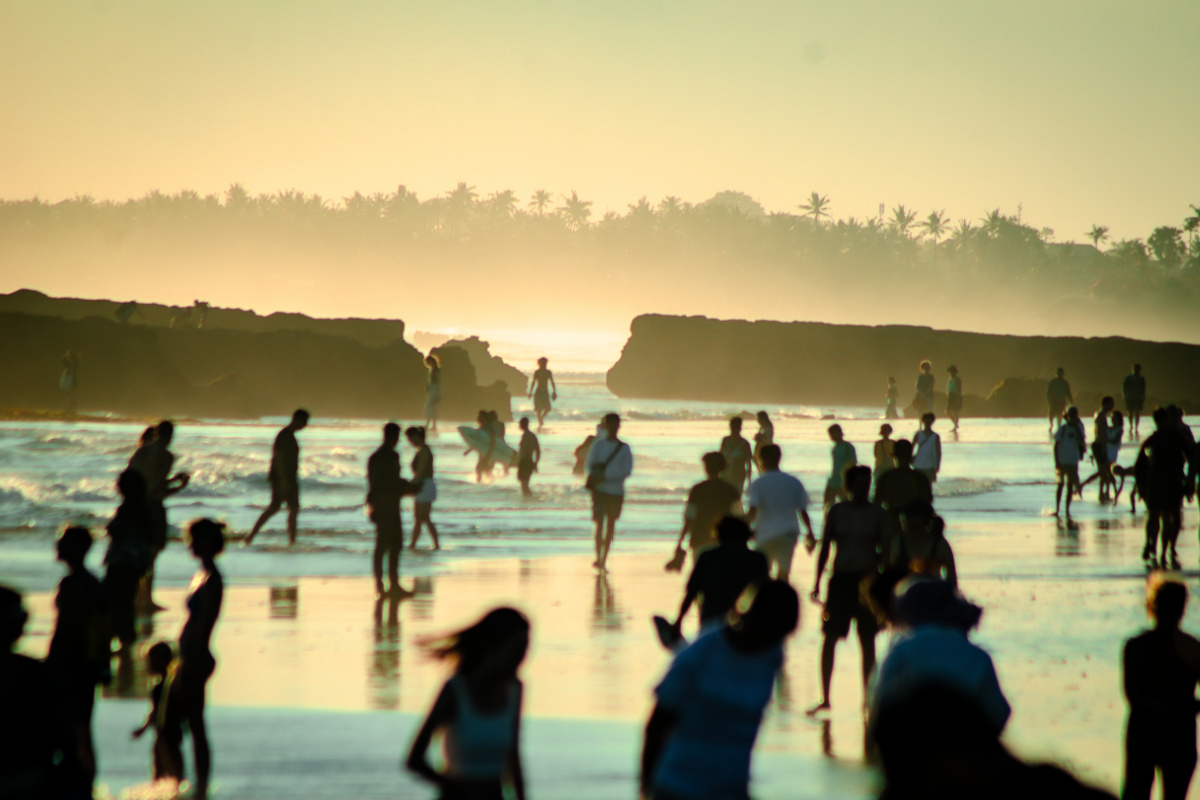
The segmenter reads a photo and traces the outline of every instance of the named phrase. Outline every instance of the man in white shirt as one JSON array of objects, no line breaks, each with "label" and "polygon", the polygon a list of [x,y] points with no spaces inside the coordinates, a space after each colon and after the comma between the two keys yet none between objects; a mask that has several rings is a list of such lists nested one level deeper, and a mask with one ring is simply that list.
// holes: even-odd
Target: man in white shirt
[{"label": "man in white shirt", "polygon": [[775,570],[775,578],[781,581],[788,581],[795,547],[799,539],[800,529],[798,518],[803,521],[807,531],[805,541],[806,549],[811,552],[816,542],[807,509],[810,502],[809,496],[800,480],[780,470],[781,448],[772,443],[761,450],[762,475],[750,485],[748,522],[754,526],[755,548],[767,557],[769,568]]},{"label": "man in white shirt", "polygon": [[1078,466],[1086,450],[1086,432],[1075,405],[1067,410],[1064,423],[1058,428],[1053,437],[1054,444],[1053,449],[1057,476],[1055,516],[1059,516],[1059,510],[1065,482],[1067,485],[1067,493],[1065,511],[1069,519],[1072,495],[1079,490],[1080,483]]},{"label": "man in white shirt", "polygon": [[592,494],[592,498],[596,559],[593,565],[603,572],[606,568],[606,562],[615,532],[615,527],[622,510],[625,491],[625,480],[632,474],[633,458],[630,447],[616,436],[620,427],[620,417],[614,413],[609,413],[602,419],[606,435],[593,442],[585,462],[588,478],[588,487]]}]

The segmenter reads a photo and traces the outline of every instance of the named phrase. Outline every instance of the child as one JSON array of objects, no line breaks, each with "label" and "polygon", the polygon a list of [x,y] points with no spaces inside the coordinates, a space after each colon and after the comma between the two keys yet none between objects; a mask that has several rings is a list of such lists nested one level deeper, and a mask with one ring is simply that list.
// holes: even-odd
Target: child
[{"label": "child", "polygon": [[[408,769],[439,787],[441,800],[488,800],[505,796],[506,785],[517,800],[526,798],[519,747],[523,686],[516,673],[528,650],[530,624],[525,616],[513,608],[503,607],[490,611],[478,623],[431,645],[430,649],[434,657],[456,661],[454,674],[444,685],[412,745],[406,764]],[[444,733],[445,772],[434,771],[426,755],[435,732]]]},{"label": "child", "polygon": [[177,784],[183,780],[182,731],[181,720],[170,704],[171,686],[176,670],[176,665],[172,648],[168,643],[160,641],[149,648],[146,655],[148,673],[159,678],[151,691],[151,709],[143,725],[132,732],[132,739],[138,739],[152,726],[156,732],[153,747],[153,777],[155,781],[171,781]]},{"label": "child", "polygon": [[518,466],[518,477],[524,498],[531,498],[532,494],[529,483],[532,475],[537,470],[541,455],[540,444],[536,435],[529,430],[530,424],[528,417],[522,417],[519,422],[519,427],[522,433],[519,445]]}]

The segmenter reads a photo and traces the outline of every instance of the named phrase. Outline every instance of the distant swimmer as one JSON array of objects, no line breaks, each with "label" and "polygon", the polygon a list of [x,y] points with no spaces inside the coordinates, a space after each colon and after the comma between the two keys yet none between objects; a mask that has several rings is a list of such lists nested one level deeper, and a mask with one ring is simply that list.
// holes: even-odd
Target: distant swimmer
[{"label": "distant swimmer", "polygon": [[625,496],[625,481],[633,472],[633,457],[630,446],[618,438],[621,421],[617,413],[608,413],[604,418],[605,436],[596,440],[590,448],[585,465],[588,476],[586,486],[592,493],[592,502],[596,559],[593,566],[604,572],[615,533],[616,524],[621,514]]},{"label": "distant swimmer", "polygon": [[918,417],[925,413],[933,410],[934,404],[934,396],[935,378],[932,372],[932,363],[928,360],[922,360],[919,365],[919,373],[915,383],[915,395],[912,406]]},{"label": "distant swimmer", "polygon": [[428,528],[435,551],[440,549],[437,529],[431,518],[433,505],[437,497],[437,486],[435,481],[434,458],[433,453],[426,440],[426,430],[420,427],[409,427],[405,433],[409,442],[417,451],[411,463],[411,467],[413,475],[412,482],[417,491],[414,500],[414,526],[409,550],[415,550],[422,526]]},{"label": "distant swimmer", "polygon": [[533,473],[537,471],[541,457],[540,443],[537,436],[531,430],[528,417],[522,417],[519,422],[519,427],[522,432],[518,452],[518,480],[521,486],[523,496],[527,498],[532,497],[530,482]]},{"label": "distant swimmer", "polygon": [[885,419],[898,419],[900,416],[897,407],[899,396],[899,388],[894,376],[889,376],[886,394]]},{"label": "distant swimmer", "polygon": [[721,477],[737,490],[740,496],[745,490],[748,480],[752,477],[753,453],[751,445],[741,434],[743,423],[741,416],[735,416],[729,420],[730,433],[721,440],[720,451],[725,458],[726,465]]},{"label": "distant swimmer", "polygon": [[1067,489],[1065,509],[1067,518],[1070,518],[1071,497],[1079,490],[1079,479],[1078,466],[1086,451],[1086,433],[1075,406],[1071,406],[1067,411],[1063,422],[1055,433],[1053,440],[1053,451],[1057,478],[1055,516],[1058,516],[1065,483]]},{"label": "distant swimmer", "polygon": [[764,471],[750,486],[747,522],[754,526],[755,549],[765,555],[776,579],[785,582],[789,580],[795,548],[800,538],[800,521],[806,529],[805,548],[811,554],[816,542],[808,509],[810,497],[802,482],[794,476],[780,470],[782,452],[780,446],[772,444],[763,450]]},{"label": "distant swimmer", "polygon": [[428,431],[436,431],[440,403],[442,398],[442,381],[440,361],[436,355],[430,353],[424,360],[427,371],[427,377],[425,407],[426,427]]},{"label": "distant swimmer", "polygon": [[1061,366],[1056,369],[1056,377],[1050,380],[1047,385],[1046,394],[1049,428],[1053,433],[1055,420],[1062,424],[1064,412],[1069,404],[1075,403],[1069,383],[1064,377],[1065,371]]},{"label": "distant swimmer", "polygon": [[701,553],[715,545],[714,532],[716,524],[724,517],[732,513],[739,502],[740,495],[729,483],[719,477],[725,466],[725,457],[717,451],[704,454],[702,461],[707,480],[692,485],[687,498],[683,522],[676,551],[682,548],[686,537],[692,553],[694,563]]},{"label": "distant swimmer", "polygon": [[874,477],[877,493],[880,480],[883,475],[895,468],[895,460],[894,449],[896,442],[889,437],[894,430],[890,424],[885,423],[880,426],[880,438],[874,443],[874,456],[875,466]]},{"label": "distant swimmer", "polygon": [[548,361],[546,357],[538,358],[538,367],[533,376],[533,381],[528,395],[534,399],[534,407],[538,420],[539,429],[543,427],[545,418],[552,408],[551,400],[557,400],[557,389],[553,374],[547,367]]},{"label": "distant swimmer", "polygon": [[875,639],[879,625],[875,612],[862,597],[861,585],[878,575],[884,559],[883,552],[889,538],[889,522],[887,513],[868,501],[872,477],[870,468],[855,466],[846,475],[850,500],[835,504],[826,515],[811,599],[819,603],[821,579],[832,549],[836,544],[836,551],[825,594],[822,631],[823,637],[820,669],[822,700],[806,713],[812,715],[829,710],[831,706],[831,688],[837,642],[847,637],[853,620],[860,645],[862,677],[865,703],[867,685],[875,666]]},{"label": "distant swimmer", "polygon": [[68,350],[62,358],[60,363],[63,369],[60,377],[59,388],[66,393],[66,416],[74,417],[77,412],[78,384],[78,375],[80,356],[75,350]]},{"label": "distant swimmer", "polygon": [[1140,433],[1139,425],[1146,397],[1146,380],[1142,372],[1142,367],[1140,363],[1135,363],[1130,374],[1123,379],[1122,392],[1126,410],[1130,423],[1132,438],[1137,439]]},{"label": "distant swimmer", "polygon": [[[1178,568],[1176,541],[1180,530],[1182,509],[1184,498],[1193,494],[1193,485],[1185,486],[1185,470],[1194,454],[1167,410],[1159,407],[1152,416],[1157,430],[1147,438],[1140,448],[1135,469],[1139,474],[1139,492],[1147,509],[1143,558],[1150,566],[1167,566],[1169,555],[1172,568]],[[1156,558],[1157,541],[1161,527],[1161,558]]]},{"label": "distant swimmer", "polygon": [[296,434],[307,426],[310,416],[307,410],[297,408],[292,417],[291,422],[278,433],[273,444],[272,457],[269,469],[269,479],[271,487],[271,498],[269,504],[256,521],[244,544],[249,545],[266,522],[286,504],[288,509],[287,516],[287,530],[289,547],[296,543],[298,515],[300,510],[298,470],[300,461],[300,451]]},{"label": "distant swimmer", "polygon": [[[366,507],[369,518],[375,526],[376,535],[372,561],[376,595],[382,598],[385,594],[398,595],[402,592],[399,582],[399,565],[403,539],[401,499],[408,489],[407,482],[401,477],[400,458],[397,451],[401,430],[399,425],[390,421],[383,427],[383,443],[368,457]],[[384,583],[384,562],[386,556],[389,582],[386,589]]]},{"label": "distant swimmer", "polygon": [[946,415],[953,423],[952,432],[957,434],[963,402],[962,381],[956,366],[952,365],[947,368],[949,376],[947,383]]},{"label": "distant swimmer", "polygon": [[826,487],[823,505],[827,508],[847,497],[844,480],[846,471],[857,465],[857,458],[856,451],[853,445],[845,440],[841,426],[835,423],[828,428],[828,434],[834,445],[831,451],[832,459],[832,469]]},{"label": "distant swimmer", "polygon": [[762,467],[761,452],[765,447],[774,443],[774,426],[766,410],[760,410],[756,415],[759,428],[754,437],[754,460],[761,473]]},{"label": "distant swimmer", "polygon": [[914,455],[912,464],[913,468],[925,476],[931,485],[936,482],[942,459],[942,452],[940,436],[932,429],[937,417],[931,412],[927,412],[921,416],[921,429],[914,435],[913,442]]}]

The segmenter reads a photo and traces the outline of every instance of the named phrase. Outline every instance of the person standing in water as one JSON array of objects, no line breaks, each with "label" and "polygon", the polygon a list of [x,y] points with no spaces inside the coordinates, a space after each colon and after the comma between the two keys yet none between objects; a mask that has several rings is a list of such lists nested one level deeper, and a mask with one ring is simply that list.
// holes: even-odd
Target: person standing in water
[{"label": "person standing in water", "polygon": [[926,477],[931,485],[936,482],[941,463],[942,455],[940,436],[932,430],[936,417],[931,411],[922,415],[921,421],[922,427],[913,437],[913,446],[915,453],[912,464],[915,469]]},{"label": "person standing in water", "polygon": [[857,465],[856,451],[853,445],[845,440],[841,426],[833,423],[828,429],[828,434],[834,445],[831,452],[832,456],[832,466],[831,475],[827,483],[824,500],[824,506],[828,508],[838,501],[846,498],[845,485],[845,474],[851,468]]},{"label": "person standing in water", "polygon": [[934,396],[935,378],[932,372],[932,363],[928,360],[922,360],[919,365],[919,374],[915,383],[915,395],[913,403],[914,411],[919,415],[932,411],[934,406]]},{"label": "person standing in water", "polygon": [[800,537],[800,520],[806,528],[805,547],[810,554],[816,542],[807,508],[811,499],[799,478],[780,471],[782,452],[780,446],[772,444],[763,450],[764,472],[751,484],[749,496],[749,510],[746,517],[747,523],[754,526],[755,549],[767,556],[769,568],[774,568],[776,580],[788,582],[795,549]]},{"label": "person standing in water", "polygon": [[1078,465],[1086,451],[1086,436],[1083,424],[1080,420],[1076,406],[1072,406],[1067,410],[1064,422],[1055,433],[1053,438],[1054,444],[1053,449],[1057,479],[1055,516],[1058,516],[1065,482],[1067,489],[1065,515],[1070,519],[1070,508],[1072,497],[1079,489]]},{"label": "person standing in water", "polygon": [[893,430],[891,424],[884,423],[880,428],[880,439],[874,443],[874,457],[875,463],[874,480],[877,494],[880,481],[883,475],[895,468],[894,447],[896,443],[889,438]]},{"label": "person standing in water", "polygon": [[847,472],[847,482],[851,499],[833,505],[826,517],[818,556],[811,600],[819,602],[821,579],[833,545],[837,546],[824,603],[821,670],[822,701],[807,712],[810,716],[830,709],[831,687],[837,642],[847,637],[853,620],[860,644],[864,694],[875,664],[875,637],[879,628],[875,613],[862,599],[861,584],[877,576],[883,563],[884,551],[889,539],[889,520],[886,511],[868,501],[872,477],[870,468],[855,466]]},{"label": "person standing in water", "polygon": [[899,419],[900,415],[898,411],[897,405],[899,397],[899,389],[895,377],[889,375],[888,380],[888,384],[886,392],[885,419]]},{"label": "person standing in water", "polygon": [[77,412],[78,380],[79,354],[73,350],[68,350],[60,361],[63,368],[58,387],[67,394],[66,415],[73,418]]},{"label": "person standing in water", "polygon": [[592,493],[593,516],[596,559],[593,566],[604,572],[615,533],[616,524],[621,514],[625,492],[625,481],[633,472],[633,457],[630,447],[617,436],[620,426],[620,417],[615,413],[609,413],[602,419],[606,436],[596,440],[590,448],[585,465],[588,474],[587,487]]},{"label": "person standing in water", "polygon": [[269,478],[271,486],[271,501],[256,521],[245,541],[246,546],[250,544],[266,522],[286,504],[287,508],[287,530],[289,547],[296,543],[298,515],[300,510],[298,473],[300,452],[296,434],[307,426],[310,416],[307,410],[297,408],[292,417],[291,422],[278,433],[273,444],[272,457],[269,469]]},{"label": "person standing in water", "polygon": [[414,527],[409,549],[415,551],[422,525],[428,528],[433,544],[433,550],[441,550],[437,530],[431,518],[433,504],[437,497],[437,488],[434,475],[434,456],[426,440],[426,432],[424,428],[412,426],[406,429],[405,435],[409,442],[417,451],[411,463],[413,476],[412,483],[416,488],[416,495],[414,501]]},{"label": "person standing in water", "polygon": [[952,365],[946,369],[950,376],[947,382],[947,389],[946,412],[948,418],[953,422],[952,433],[957,433],[959,429],[959,421],[963,403],[962,382],[956,366]]},{"label": "person standing in water", "polygon": [[423,360],[428,372],[427,377],[425,407],[426,429],[430,431],[436,431],[439,408],[442,397],[441,372],[440,361],[436,355],[431,353]]},{"label": "person standing in water", "polygon": [[137,471],[144,479],[146,486],[147,517],[151,526],[152,561],[146,576],[142,594],[144,606],[152,610],[162,610],[152,599],[155,560],[167,545],[169,523],[164,501],[186,488],[191,476],[185,472],[171,473],[176,458],[169,448],[173,440],[174,426],[170,420],[163,420],[156,425],[153,439],[139,447],[129,461],[128,468]]},{"label": "person standing in water", "polygon": [[774,426],[766,410],[760,410],[756,415],[759,428],[754,437],[754,460],[761,473],[762,467],[761,453],[764,448],[769,445],[774,444]]},{"label": "person standing in water", "polygon": [[[435,658],[455,663],[454,674],[444,685],[414,739],[405,764],[407,769],[439,788],[439,797],[449,800],[500,800],[508,789],[516,800],[526,800],[520,746],[523,686],[517,674],[528,650],[530,626],[526,617],[514,608],[502,607],[489,612],[476,624],[428,645]],[[428,759],[428,751],[437,733],[443,734],[444,771],[436,771]]]},{"label": "person standing in water", "polygon": [[[368,489],[366,499],[367,512],[376,529],[376,535],[372,564],[377,597],[406,595],[399,585],[399,565],[403,541],[403,530],[401,510],[401,500],[408,487],[401,475],[400,460],[397,448],[400,438],[400,426],[390,421],[383,427],[383,442],[368,459],[367,468]],[[384,561],[386,555],[389,581],[386,590],[384,583]]]},{"label": "person standing in water", "polygon": [[1111,396],[1105,396],[1102,401],[1102,407],[1095,413],[1093,436],[1091,450],[1096,469],[1095,473],[1080,483],[1080,491],[1094,480],[1099,480],[1098,502],[1103,504],[1108,502],[1110,488],[1114,485],[1112,463],[1109,458],[1109,421],[1115,402]]},{"label": "person standing in water", "polygon": [[521,486],[522,494],[526,499],[533,496],[530,487],[530,480],[533,473],[537,471],[541,456],[540,444],[538,438],[530,429],[530,423],[528,417],[522,417],[519,421],[519,428],[522,433],[519,444],[518,457],[518,479]]},{"label": "person standing in water", "polygon": [[1127,641],[1123,649],[1122,670],[1123,686],[1129,709],[1125,740],[1125,767],[1122,800],[1149,800],[1157,769],[1164,800],[1185,800],[1197,761],[1197,735],[1196,716],[1200,706],[1195,695],[1200,675],[1200,642],[1180,629],[1189,591],[1183,583],[1154,575],[1148,587],[1147,611],[1154,623],[1153,628]]},{"label": "person standing in water", "polygon": [[545,418],[552,409],[551,400],[557,400],[557,388],[552,372],[547,368],[548,362],[547,357],[538,358],[538,368],[534,373],[532,383],[530,387],[529,396],[534,399],[534,409],[538,419],[538,426],[539,430],[543,427]]},{"label": "person standing in water", "polygon": [[1074,403],[1074,401],[1069,382],[1065,378],[1065,370],[1059,366],[1056,371],[1056,377],[1050,380],[1047,385],[1046,394],[1049,429],[1053,434],[1055,420],[1062,424],[1064,412],[1068,405]]},{"label": "person standing in water", "polygon": [[1142,374],[1142,367],[1140,363],[1135,363],[1130,374],[1123,379],[1122,392],[1127,416],[1130,421],[1131,432],[1134,439],[1139,437],[1139,425],[1146,397],[1146,380]]},{"label": "person standing in water", "polygon": [[740,497],[744,492],[748,481],[752,476],[753,452],[749,442],[741,435],[743,420],[739,415],[729,420],[730,434],[722,439],[720,450],[726,461],[726,465],[721,477],[737,490]]}]

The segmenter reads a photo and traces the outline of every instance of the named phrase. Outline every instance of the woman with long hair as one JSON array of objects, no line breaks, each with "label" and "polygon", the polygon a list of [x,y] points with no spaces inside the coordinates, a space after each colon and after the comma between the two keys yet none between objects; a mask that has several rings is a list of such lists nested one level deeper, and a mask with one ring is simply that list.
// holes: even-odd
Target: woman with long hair
[{"label": "woman with long hair", "polygon": [[[428,646],[435,658],[454,662],[454,673],[445,684],[413,742],[406,764],[408,769],[439,787],[441,800],[503,800],[507,788],[517,800],[526,798],[519,746],[523,685],[516,674],[528,650],[530,626],[526,617],[514,608],[502,607],[490,611],[477,623]],[[445,768],[442,772],[433,769],[426,756],[434,734],[440,731],[444,734]]]},{"label": "woman with long hair", "polygon": [[426,428],[413,426],[406,429],[406,438],[417,451],[411,463],[413,475],[412,483],[419,485],[414,502],[414,526],[409,550],[415,550],[422,526],[428,527],[433,544],[433,549],[440,550],[437,528],[431,520],[432,506],[437,497],[437,489],[434,477],[434,459],[432,451],[426,442]]}]

